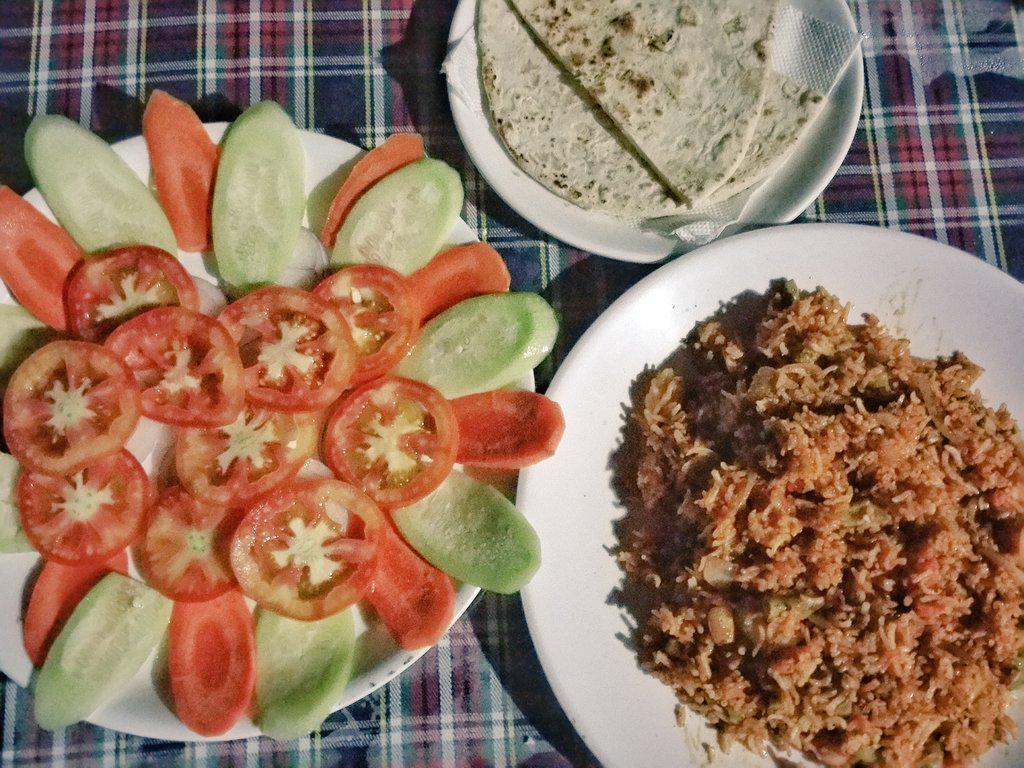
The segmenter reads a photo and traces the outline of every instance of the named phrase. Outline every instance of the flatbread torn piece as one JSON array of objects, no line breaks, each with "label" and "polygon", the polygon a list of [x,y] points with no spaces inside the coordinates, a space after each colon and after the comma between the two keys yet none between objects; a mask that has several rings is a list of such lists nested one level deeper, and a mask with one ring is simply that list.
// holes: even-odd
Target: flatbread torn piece
[{"label": "flatbread torn piece", "polygon": [[562,69],[539,44],[507,0],[480,0],[478,11],[478,43],[482,81],[490,117],[508,152],[527,174],[564,199],[582,207],[621,217],[645,218],[671,215],[683,211],[658,178],[625,142],[609,118],[598,107],[590,105]]},{"label": "flatbread torn piece", "polygon": [[512,0],[517,11],[570,76],[599,105],[683,205],[697,206],[734,175],[752,138],[761,111],[769,69],[768,56],[772,17],[778,2],[750,2],[746,0],[711,0],[666,2],[662,0]]}]

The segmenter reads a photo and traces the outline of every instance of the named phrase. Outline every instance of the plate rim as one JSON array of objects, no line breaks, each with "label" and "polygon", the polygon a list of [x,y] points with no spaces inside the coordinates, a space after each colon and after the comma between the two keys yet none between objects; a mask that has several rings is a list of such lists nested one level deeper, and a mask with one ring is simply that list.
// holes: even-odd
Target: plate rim
[{"label": "plate rim", "polygon": [[[657,263],[677,254],[691,251],[675,238],[653,232],[640,231],[608,215],[580,208],[556,195],[520,168],[494,131],[486,112],[478,114],[468,107],[446,77],[446,89],[454,123],[462,144],[477,170],[503,202],[538,229],[573,247],[620,261],[649,264]],[[724,236],[728,236],[741,226],[784,224],[791,222],[811,205],[833,180],[848,154],[861,121],[865,92],[865,67],[863,45],[859,43],[833,91],[850,88],[850,110],[837,122],[830,160],[791,203],[756,221],[744,217],[739,223],[727,226]],[[517,193],[508,180],[518,175],[532,188],[532,195],[550,203],[580,211],[634,239],[632,245],[611,244],[588,232],[563,223],[561,218],[550,217],[543,207],[524,199],[529,192]],[[479,0],[459,0],[448,33],[448,52],[466,34],[476,34],[476,11]],[[857,32],[856,20],[848,4],[839,0],[825,0],[833,5],[850,30]],[[483,145],[491,152],[495,147],[504,158],[503,168],[484,162]],[[806,154],[793,153],[769,178],[785,173],[788,167]],[[760,194],[764,181],[754,186],[753,196]],[[479,63],[475,71],[479,79]],[[482,104],[487,98],[481,93]]]},{"label": "plate rim", "polygon": [[[621,307],[630,303],[659,282],[670,280],[684,281],[687,272],[699,270],[701,264],[719,257],[722,250],[732,250],[738,253],[761,240],[803,236],[808,231],[835,235],[837,243],[844,236],[875,238],[895,244],[910,243],[924,244],[931,252],[930,257],[947,263],[968,261],[1019,297],[1024,308],[1024,284],[1005,271],[981,258],[954,246],[912,233],[860,224],[807,222],[762,228],[714,241],[660,267],[639,281],[610,304],[584,332],[565,356],[546,391],[547,396],[558,402],[572,393],[561,392],[563,380],[569,377],[578,360],[585,357],[605,327],[615,322]],[[618,768],[603,748],[605,741],[592,731],[573,706],[566,675],[557,673],[558,658],[543,630],[539,612],[542,599],[535,581],[522,588],[520,595],[529,635],[545,677],[561,709],[581,739],[600,764],[609,768]],[[517,502],[527,518],[541,502],[533,498],[542,492],[534,489],[538,469],[526,468],[520,472],[517,488]],[[684,753],[680,752],[680,766],[686,765]],[[729,296],[717,297],[720,302],[728,301]],[[1024,735],[1018,740],[1024,742]]]},{"label": "plate rim", "polygon": [[[438,647],[440,641],[433,645],[409,651],[396,646],[396,650],[350,681],[339,700],[331,709],[332,714],[359,701],[380,689],[399,676],[430,651]],[[204,736],[192,731],[179,720],[177,725],[182,734],[176,740],[182,743],[218,743],[265,736],[247,716],[227,733],[217,736]],[[330,142],[349,151],[354,150],[353,159],[363,156],[368,150],[349,141],[298,126],[306,159],[306,184],[310,187],[310,155],[316,142]],[[97,727],[144,738],[168,739],[164,731],[158,735],[145,729],[146,719],[140,718],[137,729],[101,716],[94,719],[92,715],[82,721]],[[453,626],[463,617],[479,596],[481,588],[461,583],[456,590],[456,611],[442,639],[446,639]],[[126,152],[133,153],[140,143],[148,164],[148,155],[142,133],[117,140],[109,145],[124,161]],[[36,186],[20,195],[52,221],[57,221]],[[218,142],[230,125],[226,120],[202,123],[210,137]],[[453,231],[456,240],[461,229],[477,241],[477,231],[460,215]],[[11,684],[31,693],[31,678],[36,674],[33,668],[28,686],[4,672]],[[5,286],[0,285],[0,304],[17,303]],[[38,552],[8,554],[2,557],[32,558],[32,571],[38,561]],[[196,278],[194,267],[200,263],[191,258],[182,265]],[[147,668],[159,657],[151,653],[142,669]],[[176,717],[163,697],[156,693],[160,703]],[[530,388],[534,387],[532,372],[527,376]],[[304,207],[304,221],[308,210],[308,194]],[[237,728],[244,730],[240,735],[231,733]],[[101,704],[99,711],[116,699]],[[190,253],[179,249],[175,256]],[[355,691],[350,689],[355,682],[360,683]],[[23,620],[18,616],[19,627]],[[322,176],[330,176],[332,170]]]}]

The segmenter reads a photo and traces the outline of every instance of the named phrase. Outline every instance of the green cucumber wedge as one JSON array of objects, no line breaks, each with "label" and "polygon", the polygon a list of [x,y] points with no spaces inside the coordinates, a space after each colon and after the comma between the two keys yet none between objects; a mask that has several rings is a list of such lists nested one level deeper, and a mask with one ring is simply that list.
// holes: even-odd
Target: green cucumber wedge
[{"label": "green cucumber wedge", "polygon": [[286,264],[292,259],[299,236],[305,209],[304,175],[305,157],[298,130],[281,107],[272,102],[261,102],[246,110],[231,126],[222,141],[212,205],[212,237],[217,272],[231,294],[237,296],[261,286],[276,283]]},{"label": "green cucumber wedge", "polygon": [[0,452],[0,553],[31,552],[33,548],[25,535],[20,522],[19,509],[17,505],[16,489],[17,482],[21,469],[20,463],[8,454]]},{"label": "green cucumber wedge", "polygon": [[16,368],[33,352],[56,338],[56,333],[20,305],[0,304],[0,381],[4,384]]},{"label": "green cucumber wedge", "polygon": [[494,488],[454,470],[441,486],[421,501],[393,511],[392,518],[406,541],[426,560],[455,579],[496,592],[508,594],[517,591],[530,580],[540,566],[540,543],[537,534],[525,518],[507,498]]},{"label": "green cucumber wedge", "polygon": [[503,293],[472,298],[459,303],[429,321],[411,351],[395,370],[396,374],[421,381],[434,387],[449,399],[499,388],[513,383],[536,366],[550,353],[557,335],[558,325],[554,312],[542,297],[530,293]]},{"label": "green cucumber wedge", "polygon": [[55,115],[42,115],[33,119],[25,134],[25,156],[33,177],[42,195],[58,220],[85,252],[93,253],[117,246],[139,244],[156,246],[176,255],[177,247],[173,231],[155,196],[145,183],[105,141],[69,119]]},{"label": "green cucumber wedge", "polygon": [[360,197],[346,217],[338,233],[332,255],[332,262],[336,267],[357,263],[380,264],[407,275],[425,265],[443,246],[460,213],[463,201],[463,187],[458,173],[443,162],[431,159],[421,159],[391,173],[374,185]]},{"label": "green cucumber wedge", "polygon": [[290,619],[262,609],[257,611],[255,638],[257,655],[256,722],[264,734],[279,740],[288,740],[306,735],[319,727],[340,699],[351,676],[354,662],[355,627],[351,608],[331,617],[311,622]]},{"label": "green cucumber wedge", "polygon": [[164,634],[170,618],[172,602],[141,582],[117,573],[110,573],[96,584],[77,606],[50,650],[35,682],[35,718],[42,729],[57,730],[84,719],[125,687],[154,651]]}]

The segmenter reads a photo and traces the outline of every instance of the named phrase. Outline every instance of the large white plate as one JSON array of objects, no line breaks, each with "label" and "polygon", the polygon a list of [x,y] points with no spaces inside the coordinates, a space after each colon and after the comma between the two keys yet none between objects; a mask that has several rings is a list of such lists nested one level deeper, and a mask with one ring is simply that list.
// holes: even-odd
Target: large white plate
[{"label": "large white plate", "polygon": [[[865,227],[809,224],[776,228],[739,235],[705,247],[654,272],[615,302],[584,335],[560,368],[547,393],[564,409],[567,428],[556,456],[521,473],[518,504],[536,528],[544,545],[544,565],[523,592],[526,616],[542,665],[562,706],[579,733],[606,768],[681,768],[706,765],[700,742],[709,735],[692,713],[685,731],[676,726],[670,689],[639,671],[635,656],[621,638],[629,633],[623,613],[608,599],[623,577],[609,549],[616,545],[612,522],[624,515],[611,486],[610,456],[619,443],[631,383],[645,367],[660,365],[695,325],[744,290],[764,291],[773,278],[792,278],[802,287],[821,285],[852,304],[851,318],[869,311],[910,338],[913,353],[927,357],[961,350],[986,369],[979,385],[989,404],[1005,403],[1019,420],[1024,414],[1024,369],[1020,361],[1020,341],[1024,336],[1024,287],[1006,274],[960,251],[914,236]],[[1024,740],[992,751],[982,765],[1007,767],[1024,765]],[[771,765],[736,749],[721,765]],[[1013,713],[1021,723],[1024,708],[1017,706]]]},{"label": "large white plate", "polygon": [[[228,732],[212,739],[200,736],[183,725],[160,697],[153,675],[161,667],[152,660],[135,676],[129,687],[119,697],[97,710],[89,719],[93,724],[150,738],[187,741],[219,741],[259,735],[259,731],[249,718],[243,718]],[[40,558],[34,554],[0,556],[0,657],[0,670],[20,685],[28,686],[33,667],[23,647],[21,622],[23,594]],[[385,684],[420,658],[427,649],[410,652],[399,648],[391,639],[383,625],[370,614],[360,614],[357,620],[357,652],[355,672],[335,710],[357,701]],[[300,137],[306,154],[306,193],[363,153],[356,145],[303,130]],[[113,145],[116,152],[145,180],[149,174],[149,161],[143,137],[135,137]],[[479,592],[477,587],[462,584],[457,591],[454,622],[464,613]],[[179,256],[191,274],[213,280],[200,255],[181,252]],[[469,226],[459,219],[448,237],[453,245],[477,239]],[[32,190],[24,197],[52,219],[51,213],[37,190]],[[226,122],[206,125],[211,138],[218,142],[227,126]],[[5,286],[0,282],[0,303],[15,303]],[[140,455],[139,459],[148,470],[152,469],[153,457]],[[523,386],[533,386],[530,376]]]},{"label": "large white plate", "polygon": [[[613,259],[652,264],[679,250],[679,240],[638,228],[605,214],[589,211],[569,203],[523,172],[507,152],[487,116],[470,109],[454,89],[449,87],[449,98],[457,130],[473,162],[490,185],[515,210],[534,225],[569,244]],[[812,203],[837,172],[852,142],[861,113],[864,87],[863,58],[859,47],[849,66],[831,94],[821,115],[777,172],[757,189],[740,224],[769,224],[790,222]],[[856,31],[854,19],[844,0],[789,0],[795,7],[809,14]],[[477,0],[460,0],[449,34],[449,45],[474,32]],[[479,78],[466,85],[480,96]],[[485,95],[479,102],[486,104]]]}]

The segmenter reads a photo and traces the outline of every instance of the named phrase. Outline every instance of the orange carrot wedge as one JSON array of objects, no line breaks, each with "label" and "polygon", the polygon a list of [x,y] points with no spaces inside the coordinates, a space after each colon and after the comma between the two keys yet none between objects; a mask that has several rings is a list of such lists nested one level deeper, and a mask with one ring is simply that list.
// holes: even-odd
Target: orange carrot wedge
[{"label": "orange carrot wedge", "polygon": [[168,659],[172,695],[176,712],[184,724],[201,735],[214,736],[228,731],[248,709],[255,684],[256,670],[255,642],[252,616],[241,593],[235,589],[206,602],[175,602],[170,621]]},{"label": "orange carrot wedge", "polygon": [[389,525],[382,539],[376,574],[367,598],[378,614],[394,639],[402,648],[410,650],[435,644],[447,629],[454,615],[455,591],[452,579],[424,560],[404,542],[400,535]]},{"label": "orange carrot wedge", "polygon": [[18,301],[41,321],[58,330],[66,330],[66,321],[63,298],[64,281],[70,270],[82,258],[82,252],[67,232],[51,221],[8,187],[0,186],[0,276]]},{"label": "orange carrot wedge", "polygon": [[143,117],[143,132],[148,149],[157,196],[174,232],[179,248],[188,251],[204,251],[210,246],[210,207],[218,154],[217,146],[211,140],[198,117],[189,105],[160,90],[154,90],[150,97]]},{"label": "orange carrot wedge", "polygon": [[321,240],[327,248],[333,248],[337,234],[345,218],[359,197],[369,188],[385,176],[400,168],[424,157],[423,137],[414,133],[393,134],[381,145],[371,150],[355,164],[336,194],[329,209],[321,234]]},{"label": "orange carrot wedge", "polygon": [[45,563],[33,589],[24,618],[23,637],[26,650],[31,661],[37,668],[42,666],[51,645],[78,604],[103,576],[112,571],[127,574],[128,564],[127,553],[122,551],[107,560],[94,564],[71,566],[49,561]]},{"label": "orange carrot wedge", "polygon": [[463,300],[484,294],[508,292],[511,281],[510,273],[501,255],[486,243],[478,242],[454,247],[436,256],[424,266],[408,277],[407,285],[419,304],[421,323]]},{"label": "orange carrot wedge", "polygon": [[459,426],[459,445],[456,460],[468,465],[501,469],[517,469],[534,464],[554,454],[565,428],[564,418],[559,405],[543,395],[523,390],[496,390],[454,399],[451,404]]}]

